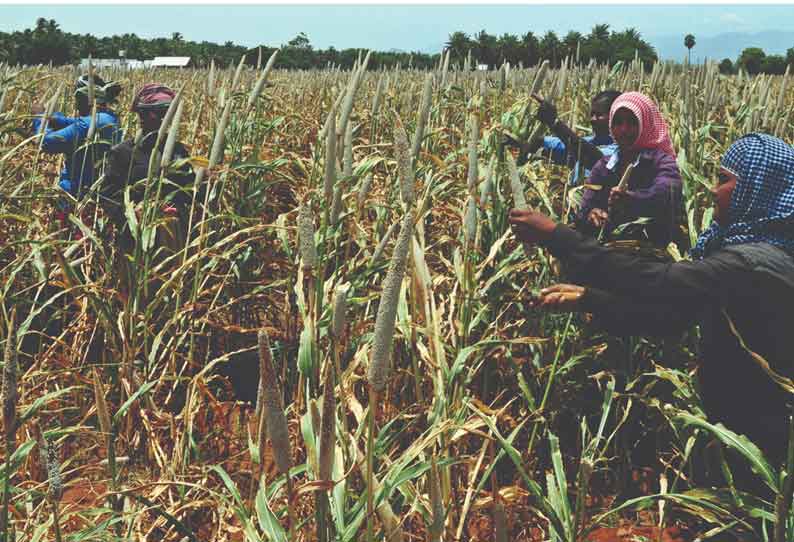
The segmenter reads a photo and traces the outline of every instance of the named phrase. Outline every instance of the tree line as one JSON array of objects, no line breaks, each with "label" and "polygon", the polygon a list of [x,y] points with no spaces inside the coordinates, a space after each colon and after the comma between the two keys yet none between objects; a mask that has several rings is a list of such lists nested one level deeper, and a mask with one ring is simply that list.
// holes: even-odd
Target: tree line
[{"label": "tree line", "polygon": [[[120,51],[124,51],[126,58],[142,60],[160,56],[190,56],[195,66],[206,67],[213,61],[223,67],[236,64],[245,53],[248,65],[255,65],[261,57],[263,63],[275,49],[271,44],[249,48],[227,41],[222,44],[205,41],[198,42],[186,40],[179,31],[166,38],[144,39],[133,33],[100,37],[90,34],[76,34],[63,31],[54,19],[38,18],[33,28],[8,33],[0,32],[0,61],[15,65],[51,64],[56,65],[73,64],[84,58],[118,58]],[[507,61],[514,66],[532,66],[546,60],[558,68],[568,57],[583,63],[594,61],[599,64],[612,65],[619,61],[628,62],[637,57],[648,69],[658,58],[655,50],[634,27],[619,31],[611,30],[609,24],[596,24],[587,35],[571,30],[561,38],[552,30],[536,36],[531,30],[522,35],[505,33],[499,36],[483,31],[470,35],[459,30],[450,34],[443,47],[450,52],[452,64],[462,65],[469,60],[471,69],[479,64],[494,68]],[[360,55],[360,49],[315,49],[304,32],[282,45],[276,64],[277,68],[294,69],[322,68],[331,65],[349,69]],[[735,61],[723,58],[719,69],[724,73],[736,73],[740,68],[750,74],[764,73],[783,74],[788,65],[794,64],[794,48],[789,48],[786,55],[766,55],[761,48],[746,48]],[[369,66],[373,68],[401,66],[425,69],[438,65],[440,55],[392,50],[372,52]],[[696,44],[694,35],[686,34],[684,46],[690,51]]]},{"label": "tree line", "polygon": [[[158,56],[190,56],[195,67],[207,67],[213,60],[216,65],[224,67],[237,64],[244,53],[249,65],[257,65],[260,49],[263,64],[275,49],[271,44],[250,48],[227,41],[222,44],[205,41],[197,42],[184,39],[181,33],[175,32],[168,38],[144,39],[133,33],[100,37],[90,34],[76,34],[63,31],[54,19],[39,18],[33,28],[7,33],[0,32],[0,61],[15,65],[51,64],[55,65],[74,64],[87,57],[116,59],[123,50],[127,59],[145,60]],[[305,34],[301,33],[282,47],[276,63],[277,68],[298,69],[318,68],[335,65],[350,68],[361,53],[359,49],[338,50],[332,47],[324,50],[314,49]],[[439,55],[391,51],[372,53],[370,67],[402,65],[423,68],[431,67],[438,61]]]},{"label": "tree line", "polygon": [[762,73],[780,75],[784,74],[788,66],[794,65],[794,48],[788,48],[785,56],[773,54],[767,55],[761,48],[751,47],[743,50],[737,60],[734,62],[727,58],[723,59],[718,66],[722,74],[735,74],[740,69],[751,75]]},{"label": "tree line", "polygon": [[[260,48],[265,59],[275,48],[271,45],[249,48],[227,41],[222,44],[205,41],[198,42],[186,40],[179,31],[166,38],[144,39],[133,33],[100,37],[90,34],[76,34],[63,31],[54,19],[38,18],[33,28],[7,33],[0,32],[0,61],[12,64],[73,64],[90,55],[94,58],[118,58],[120,51],[124,51],[126,58],[143,60],[157,56],[190,56],[195,66],[207,66],[213,59],[218,66],[236,65],[242,55],[247,53],[246,62],[256,64]],[[658,58],[654,48],[642,38],[639,32],[631,28],[618,32],[610,30],[608,24],[598,24],[586,35],[571,30],[561,39],[552,30],[538,37],[531,31],[519,36],[506,33],[498,37],[483,30],[472,36],[462,32],[453,32],[444,46],[450,50],[451,62],[463,64],[471,52],[471,64],[485,64],[492,68],[508,61],[511,65],[528,67],[548,59],[553,66],[559,66],[567,57],[578,58],[580,62],[588,62],[592,59],[602,64],[613,64],[618,61],[631,61],[636,55],[649,66]],[[301,33],[282,46],[276,65],[280,68],[295,69],[323,68],[330,64],[348,68],[353,65],[359,54],[359,49],[315,49],[305,34]],[[398,65],[425,68],[437,65],[440,55],[392,50],[371,52],[370,66],[374,68]]]},{"label": "tree line", "polygon": [[520,36],[505,33],[498,37],[483,30],[472,36],[460,31],[451,33],[445,45],[451,52],[452,60],[462,61],[471,51],[473,56],[480,63],[495,67],[506,61],[513,65],[531,66],[548,59],[553,67],[559,67],[566,58],[578,59],[579,63],[587,63],[593,60],[600,64],[612,65],[619,61],[628,62],[636,57],[649,68],[658,58],[655,49],[643,39],[639,31],[633,28],[618,31],[610,30],[609,24],[596,24],[587,36],[575,31],[570,31],[561,38],[554,31],[548,31],[541,36],[537,36],[530,31]]}]

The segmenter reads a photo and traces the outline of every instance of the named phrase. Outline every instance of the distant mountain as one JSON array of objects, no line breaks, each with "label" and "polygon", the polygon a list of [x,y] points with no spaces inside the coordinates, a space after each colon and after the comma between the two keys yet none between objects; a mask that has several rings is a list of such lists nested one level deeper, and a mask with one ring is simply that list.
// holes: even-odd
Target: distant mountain
[{"label": "distant mountain", "polygon": [[[757,33],[744,33],[732,32],[709,37],[695,35],[696,43],[692,50],[692,62],[700,62],[706,58],[718,60],[728,58],[735,61],[743,49],[750,47],[760,47],[768,54],[780,54],[785,55],[787,49],[794,47],[794,32],[782,31],[765,31]],[[687,54],[687,50],[683,44],[685,32],[678,36],[665,36],[649,37],[645,39],[655,47],[660,58],[664,60],[683,60]]]}]

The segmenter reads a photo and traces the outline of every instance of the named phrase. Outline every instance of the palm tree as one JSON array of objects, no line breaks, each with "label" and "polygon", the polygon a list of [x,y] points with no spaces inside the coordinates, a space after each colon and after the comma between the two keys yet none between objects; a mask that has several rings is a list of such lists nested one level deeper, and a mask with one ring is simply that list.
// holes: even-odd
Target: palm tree
[{"label": "palm tree", "polygon": [[580,32],[573,31],[569,31],[563,39],[562,43],[565,55],[570,57],[575,58],[576,53],[580,43],[584,39]]},{"label": "palm tree", "polygon": [[521,42],[523,49],[523,54],[526,62],[526,66],[532,66],[538,63],[539,59],[539,40],[531,31],[524,34],[521,38]]},{"label": "palm tree", "polygon": [[516,36],[505,32],[497,41],[497,47],[499,55],[499,62],[502,63],[506,61],[511,63],[513,65],[517,65],[522,59],[522,50],[521,43]]},{"label": "palm tree", "polygon": [[457,60],[465,58],[469,51],[473,46],[473,42],[465,32],[457,31],[449,35],[448,40],[444,46],[452,51],[452,57]]},{"label": "palm tree", "polygon": [[543,60],[548,59],[553,67],[559,67],[558,62],[559,52],[560,54],[561,43],[555,32],[551,31],[547,31],[542,38],[539,45],[540,51],[540,55]]},{"label": "palm tree", "polygon": [[592,29],[589,37],[594,40],[607,41],[609,38],[610,31],[609,30],[609,24],[596,24]]},{"label": "palm tree", "polygon": [[611,54],[610,39],[610,32],[608,24],[597,24],[592,29],[590,33],[585,39],[586,59],[595,58],[596,62],[600,64],[604,64],[609,62]]},{"label": "palm tree", "polygon": [[488,34],[485,30],[481,30],[475,37],[475,45],[479,62],[491,66],[495,65],[497,61],[496,57],[497,53],[497,40],[496,36]]},{"label": "palm tree", "polygon": [[690,34],[687,34],[684,39],[684,44],[688,51],[688,64],[691,63],[691,50],[695,45],[696,43],[694,35]]}]

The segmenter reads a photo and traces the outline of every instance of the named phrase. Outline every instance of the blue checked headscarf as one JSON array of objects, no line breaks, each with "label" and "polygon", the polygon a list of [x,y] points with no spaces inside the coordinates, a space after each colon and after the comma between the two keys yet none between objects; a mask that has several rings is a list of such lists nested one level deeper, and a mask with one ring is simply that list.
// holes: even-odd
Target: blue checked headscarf
[{"label": "blue checked headscarf", "polygon": [[722,228],[715,220],[699,237],[695,247],[691,251],[693,258],[698,259],[717,249],[731,245],[756,242],[765,242],[781,248],[794,256],[794,149],[780,139],[766,134],[752,133],[737,140],[728,150],[722,159],[721,166],[735,175],[738,181],[731,197],[728,214],[730,223]]}]

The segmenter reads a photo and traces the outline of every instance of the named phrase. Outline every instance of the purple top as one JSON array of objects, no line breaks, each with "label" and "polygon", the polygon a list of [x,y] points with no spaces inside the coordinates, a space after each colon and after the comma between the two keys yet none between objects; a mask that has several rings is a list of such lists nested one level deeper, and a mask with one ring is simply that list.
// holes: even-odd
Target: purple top
[{"label": "purple top", "polygon": [[[674,238],[682,216],[682,181],[675,158],[658,149],[647,149],[640,152],[628,182],[628,190],[630,197],[619,215],[612,211],[607,228],[607,233],[611,231],[618,225],[634,221],[641,217],[647,217],[653,219],[646,228],[651,241],[658,245],[665,246]],[[585,189],[581,207],[577,214],[577,224],[586,225],[588,215],[593,208],[608,209],[609,190],[619,184],[620,156],[619,151],[613,155],[603,157],[594,166],[586,183],[603,186],[601,190]]]}]

